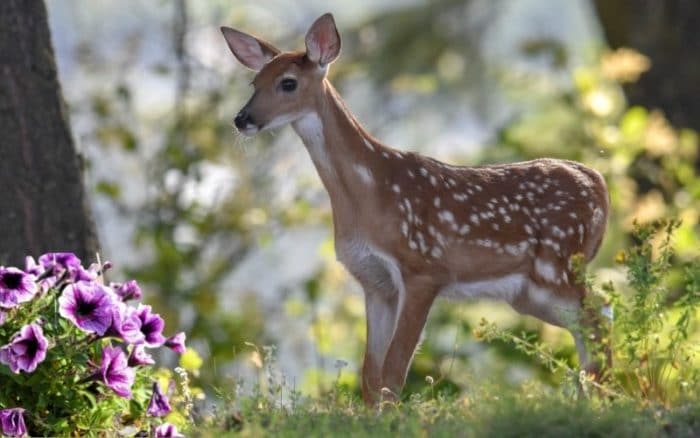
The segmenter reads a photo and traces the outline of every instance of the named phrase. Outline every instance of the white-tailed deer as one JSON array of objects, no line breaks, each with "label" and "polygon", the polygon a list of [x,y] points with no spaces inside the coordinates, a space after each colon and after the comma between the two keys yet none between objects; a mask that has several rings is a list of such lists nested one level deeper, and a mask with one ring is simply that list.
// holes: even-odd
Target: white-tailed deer
[{"label": "white-tailed deer", "polygon": [[433,301],[439,296],[466,298],[485,297],[504,300],[519,312],[570,330],[575,338],[582,368],[599,376],[601,364],[587,349],[584,337],[600,342],[601,313],[584,310],[585,287],[576,281],[570,257],[579,253],[587,263],[596,255],[606,227],[610,199],[602,175],[576,162],[546,159],[503,165],[467,167],[449,165],[418,154],[392,149],[371,136],[352,115],[326,77],[329,65],[339,56],[341,41],[331,14],[318,17],[305,36],[306,51],[282,52],[267,42],[237,30],[221,27],[225,38],[236,59],[255,72],[253,96],[235,118],[235,125],[246,137],[291,123],[307,148],[331,200],[337,257],[364,288],[367,320],[367,343],[362,375],[363,398],[373,404],[384,387],[399,394]]}]

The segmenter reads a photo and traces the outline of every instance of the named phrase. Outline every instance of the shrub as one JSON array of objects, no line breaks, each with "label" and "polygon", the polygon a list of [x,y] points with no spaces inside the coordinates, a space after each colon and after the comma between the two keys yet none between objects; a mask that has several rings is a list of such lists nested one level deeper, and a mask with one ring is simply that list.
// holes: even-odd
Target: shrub
[{"label": "shrub", "polygon": [[121,431],[125,433],[151,433],[157,436],[178,436],[177,428],[161,419],[175,409],[182,410],[180,396],[172,394],[174,385],[166,390],[159,385],[151,351],[165,346],[183,354],[185,350],[185,333],[179,333],[167,338],[163,335],[164,321],[150,306],[142,304],[130,305],[141,298],[141,290],[135,281],[104,284],[104,274],[111,264],[94,264],[86,269],[75,255],[68,253],[47,253],[38,258],[38,262],[28,256],[25,268],[0,267],[0,373],[2,380],[0,387],[0,425],[2,433],[9,436],[38,435],[59,435]]},{"label": "shrub", "polygon": [[594,279],[582,273],[593,297],[605,296],[604,301],[612,301],[614,309],[614,323],[608,337],[613,346],[613,366],[604,385],[600,386],[575,370],[564,360],[558,359],[548,346],[524,334],[519,335],[500,328],[484,319],[475,333],[480,339],[505,341],[547,366],[552,371],[563,371],[586,390],[592,385],[605,395],[634,400],[646,405],[661,405],[669,407],[682,403],[697,396],[696,389],[700,383],[700,371],[697,366],[697,341],[694,337],[698,304],[700,304],[700,262],[694,260],[682,268],[684,273],[679,279],[671,268],[674,257],[672,234],[681,224],[676,220],[659,220],[646,224],[636,224],[632,234],[634,243],[628,250],[619,252],[615,260],[626,268],[628,284],[621,293],[609,283],[596,288]]}]

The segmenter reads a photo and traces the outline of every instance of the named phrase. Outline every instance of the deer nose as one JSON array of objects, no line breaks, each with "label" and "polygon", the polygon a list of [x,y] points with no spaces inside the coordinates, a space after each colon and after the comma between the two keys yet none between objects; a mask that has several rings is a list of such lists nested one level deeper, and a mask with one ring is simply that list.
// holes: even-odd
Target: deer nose
[{"label": "deer nose", "polygon": [[253,120],[250,114],[244,109],[245,110],[241,110],[234,120],[234,124],[238,129],[242,129],[246,128],[248,124],[254,124]]}]

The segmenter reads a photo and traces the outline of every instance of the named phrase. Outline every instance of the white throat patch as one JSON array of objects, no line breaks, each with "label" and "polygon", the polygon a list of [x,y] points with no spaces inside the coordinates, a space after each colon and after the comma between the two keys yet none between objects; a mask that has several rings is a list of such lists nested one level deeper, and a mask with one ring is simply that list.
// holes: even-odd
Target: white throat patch
[{"label": "white throat patch", "polygon": [[321,120],[316,112],[311,112],[302,116],[292,123],[295,130],[306,146],[315,165],[330,171],[331,169],[330,162],[325,145],[325,141],[323,133],[323,126]]}]

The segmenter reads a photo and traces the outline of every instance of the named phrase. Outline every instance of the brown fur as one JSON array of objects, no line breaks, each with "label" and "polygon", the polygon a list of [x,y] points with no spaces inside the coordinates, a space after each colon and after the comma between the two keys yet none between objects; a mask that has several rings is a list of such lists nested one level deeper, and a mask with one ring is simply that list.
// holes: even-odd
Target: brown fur
[{"label": "brown fur", "polygon": [[[263,67],[253,81],[255,92],[244,108],[261,130],[276,120],[290,120],[307,147],[331,199],[337,257],[363,286],[366,297],[368,343],[363,370],[363,394],[368,403],[375,402],[384,386],[397,395],[404,383],[407,369],[432,304],[438,295],[487,296],[505,299],[519,312],[536,316],[544,321],[569,328],[576,338],[583,367],[597,372],[601,364],[593,363],[582,343],[585,327],[597,329],[600,319],[580,311],[587,290],[576,282],[570,264],[571,256],[581,253],[588,262],[594,257],[605,232],[610,200],[602,175],[576,162],[549,159],[490,166],[451,166],[413,152],[401,152],[385,145],[364,131],[325,76],[325,69],[310,61],[303,52],[281,53]],[[298,89],[291,94],[279,90],[280,78],[292,76],[298,80]],[[312,26],[324,38],[333,39],[328,19],[323,17]]]}]

